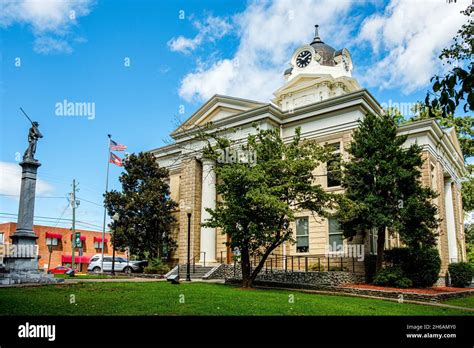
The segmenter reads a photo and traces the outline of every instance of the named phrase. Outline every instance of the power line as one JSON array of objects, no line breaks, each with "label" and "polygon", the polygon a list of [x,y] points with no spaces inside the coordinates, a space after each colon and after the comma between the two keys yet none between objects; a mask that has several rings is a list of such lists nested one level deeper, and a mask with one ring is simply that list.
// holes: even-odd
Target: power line
[{"label": "power line", "polygon": [[105,205],[97,203],[96,202],[90,201],[81,197],[78,197],[79,200],[82,201],[92,204],[102,207]]},{"label": "power line", "polygon": [[[72,219],[66,218],[60,218],[58,219],[55,217],[35,216],[34,215],[34,219],[38,220],[42,220],[45,222],[52,222],[58,220],[70,222],[72,222]],[[78,221],[76,220],[77,223],[84,225],[92,226],[96,228],[100,228],[102,227],[93,223],[82,221]],[[11,213],[6,213],[0,212],[0,215],[5,215],[8,217],[17,217],[18,215],[19,214]]]},{"label": "power line", "polygon": [[[50,199],[63,199],[68,197],[62,196],[35,196],[35,198]],[[11,197],[20,197],[20,195],[4,194],[0,194],[0,196]]]}]

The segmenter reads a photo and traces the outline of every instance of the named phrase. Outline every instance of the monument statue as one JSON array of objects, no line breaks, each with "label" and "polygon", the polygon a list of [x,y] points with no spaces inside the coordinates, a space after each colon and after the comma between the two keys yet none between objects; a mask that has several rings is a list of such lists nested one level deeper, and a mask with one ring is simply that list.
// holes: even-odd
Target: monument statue
[{"label": "monument statue", "polygon": [[33,125],[29,128],[28,139],[29,144],[27,149],[23,157],[23,161],[37,161],[34,157],[36,151],[37,143],[38,139],[43,138],[43,136],[40,132],[38,128],[39,126],[38,122],[35,121],[30,123]]},{"label": "monument statue", "polygon": [[36,243],[37,236],[33,229],[35,198],[37,171],[42,164],[34,158],[38,139],[43,137],[38,128],[39,126],[38,122],[33,122],[24,111],[20,108],[31,124],[28,135],[28,147],[23,157],[23,161],[19,164],[22,168],[22,172],[19,205],[18,219],[15,232],[10,237],[12,241],[9,247],[13,252],[4,258],[5,264],[0,269],[0,284],[37,283],[54,283],[57,281],[51,276],[38,269],[38,247]]}]

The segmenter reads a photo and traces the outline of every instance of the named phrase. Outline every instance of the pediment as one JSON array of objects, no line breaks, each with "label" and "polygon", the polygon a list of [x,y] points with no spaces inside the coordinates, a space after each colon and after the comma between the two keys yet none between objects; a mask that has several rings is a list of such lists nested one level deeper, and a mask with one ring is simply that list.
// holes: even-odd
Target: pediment
[{"label": "pediment", "polygon": [[214,95],[195,112],[174,131],[172,132],[172,136],[181,132],[187,130],[226,118],[227,117],[247,111],[264,105],[266,104],[251,100],[219,95]]},{"label": "pediment", "polygon": [[448,135],[452,143],[456,150],[462,158],[463,155],[461,147],[459,141],[456,131],[454,127],[452,127],[448,129],[445,129],[445,131]]}]

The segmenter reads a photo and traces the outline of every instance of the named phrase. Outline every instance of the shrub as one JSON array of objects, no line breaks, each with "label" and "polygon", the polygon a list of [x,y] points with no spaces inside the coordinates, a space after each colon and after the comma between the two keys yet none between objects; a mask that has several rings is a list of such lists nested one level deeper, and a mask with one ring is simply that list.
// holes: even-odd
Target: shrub
[{"label": "shrub", "polygon": [[438,279],[441,266],[441,261],[437,248],[396,248],[391,250],[387,250],[385,254],[385,260],[393,265],[400,266],[404,276],[410,279],[414,287],[429,287],[436,283]]},{"label": "shrub", "polygon": [[399,288],[407,288],[412,286],[412,281],[403,275],[403,272],[400,266],[390,266],[384,268],[378,272],[376,274],[373,281],[374,284],[382,286],[391,286]]},{"label": "shrub", "polygon": [[460,262],[454,263],[449,264],[448,268],[451,279],[451,284],[455,287],[466,287],[470,285],[473,277],[474,277],[474,269],[469,263],[465,262]]},{"label": "shrub", "polygon": [[153,259],[149,261],[148,265],[144,268],[144,273],[149,274],[164,274],[168,272],[169,272],[170,268],[167,264],[165,264],[160,260],[162,259],[156,258],[158,259]]}]

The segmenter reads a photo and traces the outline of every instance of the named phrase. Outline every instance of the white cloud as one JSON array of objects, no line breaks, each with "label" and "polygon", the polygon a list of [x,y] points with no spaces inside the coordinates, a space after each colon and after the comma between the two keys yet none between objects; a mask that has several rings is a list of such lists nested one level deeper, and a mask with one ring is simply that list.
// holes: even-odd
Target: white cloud
[{"label": "white cloud", "polygon": [[72,31],[73,27],[77,25],[77,18],[90,14],[93,0],[76,0],[72,1],[56,0],[2,0],[0,3],[0,27],[5,28],[17,24],[26,25],[30,27],[35,37],[35,51],[42,54],[53,53],[70,53],[72,50],[68,42],[74,35]]},{"label": "white cloud", "polygon": [[193,38],[187,38],[183,36],[179,36],[171,39],[168,43],[168,45],[171,51],[186,53],[193,51],[204,42],[213,42],[221,38],[227,34],[232,27],[228,21],[220,17],[208,16],[204,22],[194,21],[193,25],[198,30],[198,34]]},{"label": "white cloud", "polygon": [[449,4],[444,1],[392,0],[381,14],[376,14],[368,18],[363,23],[357,41],[361,43],[365,41],[369,43],[375,55],[381,52],[382,58],[366,68],[360,78],[360,82],[367,87],[376,86],[382,88],[401,88],[403,93],[407,94],[427,85],[431,77],[441,67],[438,57],[442,49],[450,44],[452,38],[467,18],[459,13],[468,6],[469,0]]},{"label": "white cloud", "polygon": [[[7,195],[14,195],[18,196],[20,193],[22,170],[18,163],[6,162],[0,162],[0,194]],[[36,195],[44,195],[51,194],[54,189],[52,185],[47,182],[37,178],[36,187]]]},{"label": "white cloud", "polygon": [[315,24],[320,24],[320,35],[324,41],[329,42],[333,45],[341,44],[348,35],[351,28],[349,13],[351,2],[347,1],[313,0],[302,0],[297,2],[284,0],[271,1],[255,1],[250,3],[244,12],[237,15],[233,18],[233,24],[236,35],[240,37],[240,43],[236,52],[233,57],[219,60],[209,63],[205,67],[201,66],[183,78],[179,90],[179,95],[187,101],[195,100],[200,101],[205,100],[216,93],[267,101],[271,98],[271,94],[283,82],[283,74],[293,50],[299,45],[310,42],[314,35],[313,29]]}]

